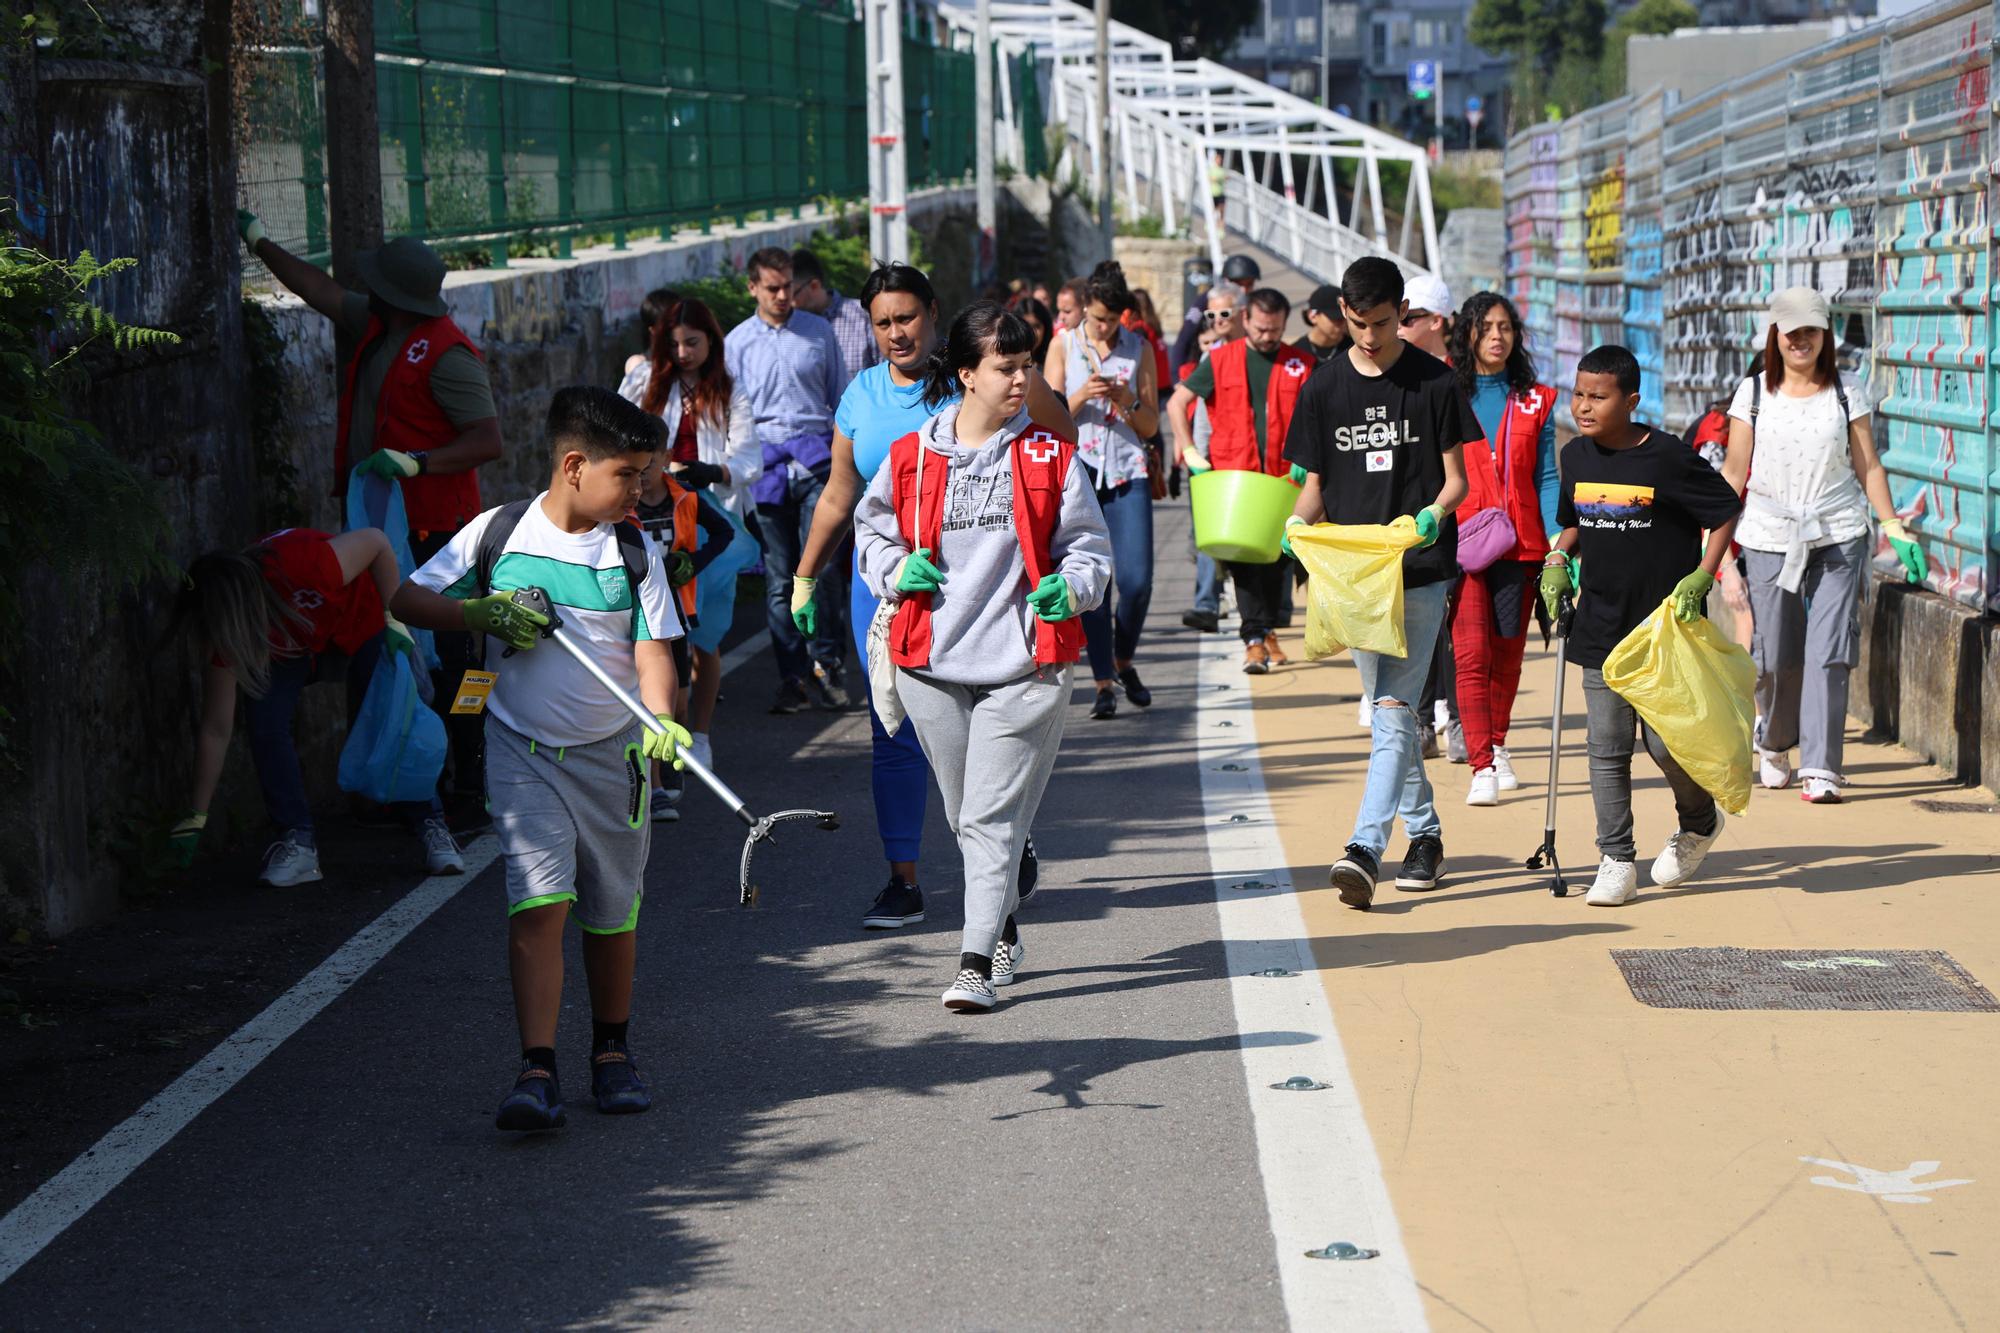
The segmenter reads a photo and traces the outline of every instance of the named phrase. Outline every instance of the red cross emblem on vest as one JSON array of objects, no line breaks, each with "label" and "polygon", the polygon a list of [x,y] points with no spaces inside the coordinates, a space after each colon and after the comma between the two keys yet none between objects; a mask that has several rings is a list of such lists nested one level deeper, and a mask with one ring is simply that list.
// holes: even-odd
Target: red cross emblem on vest
[{"label": "red cross emblem on vest", "polygon": [[1038,464],[1047,464],[1055,458],[1059,451],[1060,441],[1051,435],[1043,432],[1037,432],[1026,437],[1023,441],[1023,451],[1029,459]]},{"label": "red cross emblem on vest", "polygon": [[411,343],[406,353],[406,360],[413,365],[421,364],[428,355],[429,347],[429,342],[427,338],[421,338]]},{"label": "red cross emblem on vest", "polygon": [[1531,413],[1538,412],[1542,405],[1541,388],[1537,387],[1520,395],[1520,399],[1524,409]]},{"label": "red cross emblem on vest", "polygon": [[1307,372],[1304,362],[1296,360],[1288,360],[1284,367],[1286,373],[1293,378],[1303,377]]}]

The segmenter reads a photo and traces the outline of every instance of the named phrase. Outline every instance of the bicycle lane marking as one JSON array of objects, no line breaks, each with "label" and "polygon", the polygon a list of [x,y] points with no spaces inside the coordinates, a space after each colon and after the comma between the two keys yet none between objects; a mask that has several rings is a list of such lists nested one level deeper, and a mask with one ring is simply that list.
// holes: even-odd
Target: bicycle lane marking
[{"label": "bicycle lane marking", "polygon": [[[1311,949],[1259,763],[1252,697],[1232,640],[1217,649],[1204,642],[1199,653],[1196,729],[1207,843],[1264,1189],[1287,1313],[1292,1327],[1426,1330],[1427,1319],[1374,1145]],[[1304,1254],[1338,1240],[1381,1252],[1367,1261],[1314,1260]],[[1278,1091],[1272,1087],[1300,1074],[1328,1086],[1318,1091]],[[1276,1040],[1299,1032],[1314,1038],[1307,1046]],[[1295,974],[1283,979],[1253,974],[1276,967]],[[1236,886],[1253,879],[1267,887],[1246,890]]]}]

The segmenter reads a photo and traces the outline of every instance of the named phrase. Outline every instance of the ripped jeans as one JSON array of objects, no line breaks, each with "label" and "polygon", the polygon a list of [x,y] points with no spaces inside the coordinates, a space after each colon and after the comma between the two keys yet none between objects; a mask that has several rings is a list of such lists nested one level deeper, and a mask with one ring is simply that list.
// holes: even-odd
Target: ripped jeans
[{"label": "ripped jeans", "polygon": [[[1417,707],[1438,643],[1451,583],[1441,582],[1404,590],[1404,630],[1409,656],[1398,658],[1357,650],[1352,653],[1366,696],[1376,701],[1371,724],[1371,749],[1366,788],[1349,844],[1364,847],[1380,862],[1394,818],[1400,813],[1409,838],[1440,835],[1441,827],[1434,805],[1433,790],[1424,769],[1419,740]],[[1382,707],[1384,699],[1400,701],[1401,707]]]}]

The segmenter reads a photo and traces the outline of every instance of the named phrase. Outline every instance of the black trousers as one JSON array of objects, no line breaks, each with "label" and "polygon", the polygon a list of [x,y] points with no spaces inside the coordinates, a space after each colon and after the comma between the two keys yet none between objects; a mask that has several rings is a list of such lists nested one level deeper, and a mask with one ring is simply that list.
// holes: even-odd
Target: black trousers
[{"label": "black trousers", "polygon": [[[447,793],[483,801],[485,797],[483,754],[484,714],[452,714],[449,710],[465,671],[483,666],[483,654],[475,648],[476,636],[469,632],[435,632],[434,641],[441,666],[433,675],[434,689],[432,707],[443,718],[450,747],[449,763],[440,784]],[[411,548],[414,561],[420,566],[445,547],[458,531],[430,532],[420,538],[412,534]]]},{"label": "black trousers", "polygon": [[1284,615],[1283,599],[1286,564],[1282,561],[1265,564],[1230,562],[1227,566],[1234,584],[1242,642],[1260,642],[1278,626]]}]

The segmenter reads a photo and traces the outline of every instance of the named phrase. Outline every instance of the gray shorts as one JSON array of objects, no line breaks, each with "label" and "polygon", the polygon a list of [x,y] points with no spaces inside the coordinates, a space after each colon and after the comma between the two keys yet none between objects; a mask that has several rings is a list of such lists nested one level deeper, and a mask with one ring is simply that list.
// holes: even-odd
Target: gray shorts
[{"label": "gray shorts", "polygon": [[638,728],[589,744],[559,748],[536,743],[488,715],[485,728],[486,776],[489,808],[505,862],[509,914],[558,902],[570,902],[579,925],[590,933],[615,934],[635,929],[650,838],[649,790]]}]

